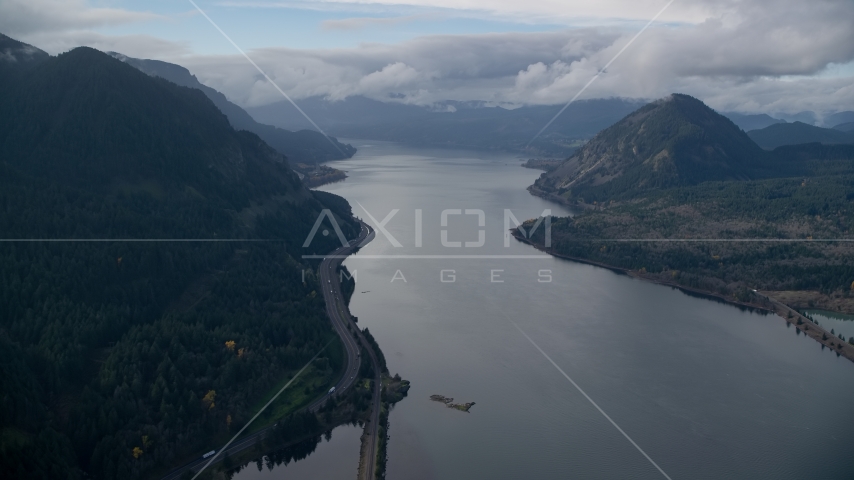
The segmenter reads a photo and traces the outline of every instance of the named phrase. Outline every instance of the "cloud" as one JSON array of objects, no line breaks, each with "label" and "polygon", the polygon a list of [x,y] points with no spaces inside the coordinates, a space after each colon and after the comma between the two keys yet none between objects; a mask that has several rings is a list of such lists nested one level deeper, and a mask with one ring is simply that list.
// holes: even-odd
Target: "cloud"
[{"label": "cloud", "polygon": [[[735,0],[698,2],[717,15],[692,24],[658,25],[650,28],[586,91],[582,98],[613,97],[652,99],[677,91],[694,94],[719,108],[746,111],[778,111],[854,109],[850,75],[832,79],[819,74],[830,65],[846,65],[854,62],[854,3],[820,0],[804,4],[798,0],[779,0],[773,4]],[[360,94],[379,100],[431,106],[450,100],[487,102],[492,105],[562,104],[572,97],[616,55],[636,33],[638,27],[612,26],[569,29],[557,32],[425,36],[396,44],[364,44],[351,48],[307,50],[276,48],[258,49],[249,53],[279,85],[295,98],[321,96],[334,100]],[[202,81],[222,91],[236,102],[250,107],[280,100],[279,95],[242,59],[235,56],[190,57],[186,64]]]},{"label": "cloud", "polygon": [[[423,37],[396,45],[366,44],[347,49],[305,50],[275,48],[254,50],[249,54],[288,94],[298,98],[321,95],[334,100],[351,95],[366,95],[372,98],[428,105],[442,100],[489,96],[498,89],[512,83],[515,75],[534,60],[557,58],[572,61],[606,46],[619,36],[615,33],[581,29],[575,31],[526,35],[513,33],[463,36],[450,35]],[[236,101],[245,105],[255,105],[277,101],[278,93],[262,80],[256,78],[257,73],[242,59],[236,56],[206,56],[186,59],[185,65],[211,86],[225,92]]]},{"label": "cloud", "polygon": [[87,46],[104,52],[113,51],[137,58],[173,58],[188,55],[191,51],[188,44],[169,41],[148,35],[106,35],[91,31],[82,30],[59,33],[55,32],[41,32],[28,35],[21,39],[49,53],[56,54],[70,50],[79,46]]},{"label": "cloud", "polygon": [[[529,0],[522,2],[515,0],[291,0],[268,1],[247,0],[223,0],[217,3],[222,6],[263,9],[284,8],[334,12],[351,11],[386,13],[393,11],[407,11],[456,13],[462,16],[504,20],[527,23],[572,24],[576,26],[590,22],[601,24],[603,20],[646,21],[665,5],[668,0],[577,0],[570,2],[563,0]],[[698,22],[712,15],[731,0],[693,0],[674,3],[661,19],[667,22]]]},{"label": "cloud", "polygon": [[104,8],[90,7],[86,0],[1,0],[0,5],[0,32],[35,46],[51,54],[57,54],[79,46],[87,46],[104,51],[121,51],[129,55],[148,57],[172,57],[190,53],[186,43],[177,43],[142,34],[128,35],[108,35],[97,33],[95,29],[106,27],[114,27],[135,23],[157,20],[167,20],[165,16],[147,12],[140,12],[114,8]]},{"label": "cloud", "polygon": [[[447,11],[509,17],[526,8],[523,20],[562,19],[575,26],[561,31],[424,36],[394,44],[366,43],[347,48],[310,49],[264,48],[248,52],[281,88],[296,99],[321,96],[334,101],[360,94],[378,100],[445,108],[448,100],[483,102],[490,105],[562,104],[569,100],[619,52],[646,21],[665,4],[665,0],[586,0],[569,3],[562,0],[489,0],[378,0],[278,2],[244,2],[230,0],[228,4],[269,8],[285,6],[320,9],[367,9],[377,15],[326,21],[325,28],[340,29],[371,28],[410,21],[420,15],[447,15]],[[772,3],[746,0],[677,0],[658,23],[645,32],[581,97],[657,98],[676,91],[693,94],[722,110],[788,112],[803,110],[827,111],[854,108],[851,82],[854,63],[854,2],[830,0],[778,0]],[[144,35],[109,36],[90,31],[94,28],[152,20],[156,15],[109,8],[89,8],[84,0],[1,0],[0,5],[0,30],[55,54],[81,44],[134,56],[177,61],[190,69],[204,82],[246,107],[281,101],[281,95],[239,55],[193,55],[187,45]],[[578,27],[589,19],[623,19],[623,21]],[[824,75],[828,66],[846,74]]]},{"label": "cloud", "polygon": [[390,27],[407,23],[427,17],[424,15],[409,15],[411,16],[387,17],[359,17],[340,19],[326,20],[321,23],[322,30],[361,30],[367,28],[386,27]]},{"label": "cloud", "polygon": [[124,24],[163,18],[153,13],[140,12],[111,8],[90,8],[85,0],[3,0],[0,4],[0,30],[11,36],[24,36],[36,33],[63,30],[75,30]]}]

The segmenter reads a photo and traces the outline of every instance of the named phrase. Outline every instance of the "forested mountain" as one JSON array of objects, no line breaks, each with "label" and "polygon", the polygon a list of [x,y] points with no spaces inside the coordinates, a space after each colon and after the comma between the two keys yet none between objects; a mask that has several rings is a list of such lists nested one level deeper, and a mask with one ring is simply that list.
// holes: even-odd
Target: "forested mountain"
[{"label": "forested mountain", "polygon": [[[202,92],[147,75],[103,53],[87,48],[79,48],[52,58],[35,52],[36,64],[6,61],[0,80],[0,230],[4,239],[46,239],[51,241],[3,241],[0,246],[0,469],[4,478],[135,478],[214,445],[249,419],[254,405],[336,336],[326,316],[317,281],[300,256],[334,249],[334,240],[319,236],[304,253],[301,245],[322,208],[332,208],[348,236],[356,233],[346,201],[306,190],[283,157],[251,132],[233,130],[227,119]],[[342,361],[342,350],[336,341],[315,362],[311,375],[330,379]]]},{"label": "forested mountain", "polygon": [[[600,204],[595,208],[583,209],[576,217],[552,219],[551,248],[555,253],[625,269],[652,280],[702,290],[740,301],[754,301],[751,290],[804,292],[812,307],[853,313],[854,247],[851,242],[854,223],[854,145],[834,145],[809,144],[777,148],[774,152],[777,178],[704,182],[696,185],[636,192],[633,197]],[[542,228],[535,235],[534,242],[543,245],[544,239]]]},{"label": "forested mountain", "polygon": [[845,143],[854,143],[854,133],[834,129],[818,127],[799,122],[772,125],[765,128],[748,132],[748,136],[760,146],[766,149],[773,149],[780,146],[810,143],[838,144]]},{"label": "forested mountain", "polygon": [[35,47],[13,39],[0,33],[0,66],[6,66],[19,67],[25,64],[33,64],[38,63],[49,58],[47,53]]},{"label": "forested mountain", "polygon": [[[854,224],[854,145],[811,143],[781,146],[771,151],[762,150],[744,132],[697,100],[683,95],[675,95],[644,107],[598,135],[556,169],[542,175],[531,189],[532,193],[580,207],[576,216],[552,219],[549,250],[558,254],[627,270],[633,274],[659,282],[691,288],[741,302],[757,301],[752,289],[768,291],[806,291],[813,307],[854,312],[854,273],[852,235]],[[547,249],[542,228],[534,234],[532,242]],[[794,125],[786,123],[770,126],[766,130]]]},{"label": "forested mountain", "polygon": [[646,105],[598,134],[571,157],[553,170],[540,177],[532,188],[533,191],[565,198],[583,198],[588,202],[609,200],[629,192],[696,184],[711,180],[746,179],[767,162],[768,154],[761,149],[738,127],[730,120],[714,111],[695,98],[686,95],[674,94],[668,97]]},{"label": "forested mountain", "polygon": [[200,83],[185,67],[156,60],[135,59],[115,52],[109,52],[112,56],[129,64],[149,75],[161,77],[178,85],[201,90],[226,116],[234,129],[250,131],[256,134],[269,145],[288,157],[292,162],[313,163],[352,157],[356,150],[350,144],[342,144],[336,139],[327,139],[319,131],[302,129],[294,132],[256,122],[249,114],[237,105],[231,102],[221,93]]}]

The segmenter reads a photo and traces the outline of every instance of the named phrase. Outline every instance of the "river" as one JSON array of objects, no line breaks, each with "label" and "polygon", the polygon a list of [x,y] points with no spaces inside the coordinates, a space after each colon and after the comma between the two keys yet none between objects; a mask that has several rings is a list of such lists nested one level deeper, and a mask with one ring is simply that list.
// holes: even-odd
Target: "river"
[{"label": "river", "polygon": [[[356,141],[359,151],[353,159],[328,164],[347,171],[348,180],[321,188],[350,200],[355,214],[377,227],[394,210],[375,240],[344,263],[358,278],[350,309],[380,342],[390,370],[413,382],[410,394],[390,414],[388,480],[425,480],[615,478],[672,479],[754,479],[851,478],[854,473],[854,412],[854,365],[798,333],[779,318],[696,297],[599,268],[549,257],[511,238],[505,247],[505,220],[536,218],[546,209],[559,216],[570,213],[525,191],[541,172],[520,167],[520,158],[500,153],[414,148],[385,143]],[[344,426],[305,460],[266,473],[252,472],[252,478],[354,478],[359,438]],[[429,400],[431,393],[452,397],[458,402],[477,402],[468,414]],[[333,453],[349,448],[355,453],[329,460]],[[296,466],[313,472],[296,476]]]}]

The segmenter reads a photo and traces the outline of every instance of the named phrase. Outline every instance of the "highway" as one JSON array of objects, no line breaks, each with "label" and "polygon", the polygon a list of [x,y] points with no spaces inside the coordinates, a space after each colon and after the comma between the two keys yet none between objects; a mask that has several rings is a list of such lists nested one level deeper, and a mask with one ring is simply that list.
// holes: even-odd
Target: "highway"
[{"label": "highway", "polygon": [[349,366],[345,375],[336,387],[336,393],[350,387],[357,377],[360,365],[360,343],[368,354],[374,369],[374,377],[370,418],[365,428],[364,447],[361,453],[360,468],[360,480],[375,479],[376,461],[381,395],[381,371],[374,351],[354,322],[346,305],[340,290],[340,279],[336,277],[338,265],[343,261],[343,256],[349,254],[357,246],[369,242],[375,233],[362,221],[362,228],[358,239],[350,242],[352,246],[340,249],[330,257],[324,258],[320,270],[321,283],[325,286],[324,291],[328,313],[338,334],[344,341],[348,356]]},{"label": "highway", "polygon": [[[366,224],[362,222],[359,236],[331,253],[322,261],[319,270],[322,289],[328,315],[335,330],[341,339],[347,353],[347,361],[344,374],[334,387],[334,393],[326,393],[306,407],[310,411],[316,411],[332,396],[343,395],[358,378],[361,356],[359,345],[361,343],[369,353],[374,369],[375,377],[371,417],[366,429],[371,447],[365,470],[371,474],[367,478],[373,479],[376,466],[376,440],[379,423],[380,381],[381,374],[376,356],[352,318],[341,291],[337,269],[344,259],[357,248],[371,241],[376,233]],[[232,456],[254,446],[257,440],[273,427],[270,426],[237,440],[229,446],[225,453]],[[209,460],[200,457],[164,475],[162,480],[177,480],[187,471],[197,471]],[[220,455],[215,462],[221,461],[224,455]]]}]

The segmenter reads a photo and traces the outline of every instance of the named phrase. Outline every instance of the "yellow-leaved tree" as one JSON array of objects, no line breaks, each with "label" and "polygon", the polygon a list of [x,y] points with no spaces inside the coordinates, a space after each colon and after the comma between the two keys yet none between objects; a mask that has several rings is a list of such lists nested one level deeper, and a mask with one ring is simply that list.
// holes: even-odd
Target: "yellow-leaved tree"
[{"label": "yellow-leaved tree", "polygon": [[209,390],[203,398],[202,401],[205,406],[209,409],[213,409],[215,406],[215,402],[216,392],[213,390]]},{"label": "yellow-leaved tree", "polygon": [[235,341],[231,340],[225,342],[225,345],[229,351],[234,351],[236,343]]},{"label": "yellow-leaved tree", "polygon": [[134,447],[132,451],[132,454],[135,459],[137,459],[144,453],[142,449],[139,447]]}]

